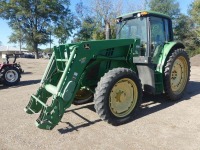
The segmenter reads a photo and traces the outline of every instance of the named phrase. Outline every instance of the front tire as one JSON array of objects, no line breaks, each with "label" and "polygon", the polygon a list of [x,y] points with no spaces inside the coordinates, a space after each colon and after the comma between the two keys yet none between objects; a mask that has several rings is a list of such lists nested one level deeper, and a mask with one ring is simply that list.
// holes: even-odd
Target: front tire
[{"label": "front tire", "polygon": [[79,105],[88,103],[93,101],[93,93],[90,91],[86,89],[80,89],[76,94],[76,95],[73,102],[74,105]]},{"label": "front tire", "polygon": [[95,95],[94,96],[94,102],[96,111],[102,120],[114,125],[125,123],[131,119],[134,115],[141,103],[142,95],[142,90],[141,83],[139,79],[135,73],[132,70],[124,68],[116,68],[111,70],[102,77],[97,86]]},{"label": "front tire", "polygon": [[7,86],[11,86],[16,85],[20,80],[20,76],[21,78],[19,70],[15,67],[7,67],[3,69],[2,74],[3,84]]},{"label": "front tire", "polygon": [[177,49],[170,55],[165,66],[164,73],[164,86],[165,92],[167,96],[170,100],[176,100],[180,99],[183,95],[189,80],[190,74],[190,63],[188,54],[182,49]]}]

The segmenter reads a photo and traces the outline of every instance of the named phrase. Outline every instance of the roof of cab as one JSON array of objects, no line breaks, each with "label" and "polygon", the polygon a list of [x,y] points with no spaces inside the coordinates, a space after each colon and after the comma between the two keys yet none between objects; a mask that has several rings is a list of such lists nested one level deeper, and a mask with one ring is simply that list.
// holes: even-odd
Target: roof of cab
[{"label": "roof of cab", "polygon": [[129,18],[134,16],[138,14],[139,13],[143,13],[146,14],[142,16],[148,15],[157,16],[165,18],[171,19],[170,16],[157,12],[153,11],[148,11],[144,10],[142,11],[137,11],[125,14],[118,17],[117,16],[117,20],[119,18]]}]

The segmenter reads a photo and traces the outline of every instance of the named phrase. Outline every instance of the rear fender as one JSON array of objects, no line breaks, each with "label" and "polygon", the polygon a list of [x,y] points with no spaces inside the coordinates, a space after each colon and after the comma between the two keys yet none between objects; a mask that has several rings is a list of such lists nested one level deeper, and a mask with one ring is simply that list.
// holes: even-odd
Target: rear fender
[{"label": "rear fender", "polygon": [[182,43],[178,42],[169,42],[165,44],[161,54],[159,58],[158,63],[156,70],[157,71],[161,73],[163,73],[164,69],[163,71],[163,68],[168,58],[172,52],[176,49],[181,48],[185,48],[185,47]]},{"label": "rear fender", "polygon": [[4,64],[1,66],[0,67],[1,72],[4,68],[8,68],[13,66],[10,64]]}]

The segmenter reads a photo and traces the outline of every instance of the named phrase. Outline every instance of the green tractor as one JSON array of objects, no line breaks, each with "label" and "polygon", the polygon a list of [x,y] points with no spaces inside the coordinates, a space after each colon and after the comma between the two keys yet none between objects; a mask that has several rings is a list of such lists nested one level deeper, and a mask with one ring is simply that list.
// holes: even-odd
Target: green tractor
[{"label": "green tractor", "polygon": [[[160,13],[149,11],[139,11],[120,16],[116,20],[118,29],[117,32],[117,39],[96,41],[88,41],[71,44],[60,45],[54,48],[54,52],[52,55],[44,74],[39,88],[35,94],[31,96],[29,104],[25,108],[26,113],[31,114],[41,112],[39,117],[36,121],[36,126],[42,129],[52,130],[60,121],[65,111],[72,103],[79,104],[93,100],[96,111],[102,120],[114,125],[118,125],[129,121],[135,114],[142,101],[142,95],[143,91],[153,94],[158,94],[165,93],[170,100],[179,100],[183,95],[189,80],[190,74],[190,64],[188,55],[184,50],[184,45],[173,40],[172,22],[169,16]],[[52,101],[50,105],[45,104],[49,98]]]}]

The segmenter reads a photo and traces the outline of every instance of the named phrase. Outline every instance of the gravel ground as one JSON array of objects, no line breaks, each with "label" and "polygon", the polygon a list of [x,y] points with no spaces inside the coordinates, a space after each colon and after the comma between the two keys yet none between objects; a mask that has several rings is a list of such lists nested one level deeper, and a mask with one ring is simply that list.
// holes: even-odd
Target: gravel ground
[{"label": "gravel ground", "polygon": [[22,110],[27,104],[31,94],[35,93],[37,89],[48,60],[19,59],[25,72],[22,76],[21,81],[18,86],[12,87],[4,87],[0,84],[0,150],[22,150],[29,149],[33,150],[56,149],[70,149],[101,150],[110,149],[123,150],[130,149],[153,150],[157,149],[162,150],[200,150],[200,84],[200,70],[198,58],[200,58],[198,55],[197,58],[193,58],[190,60],[198,62],[192,62],[191,77],[189,84],[184,96],[180,101],[172,102],[167,101],[164,96],[153,96],[145,94],[143,100],[138,117],[130,123],[115,127],[108,124],[100,120],[94,110],[94,106],[92,103],[84,105],[70,107],[65,114],[61,122],[52,131],[42,130],[35,127],[34,123],[39,114],[29,115]]},{"label": "gravel ground", "polygon": [[199,54],[195,56],[190,59],[192,67],[193,66],[200,66],[200,61],[199,63],[200,58],[200,54]]}]

